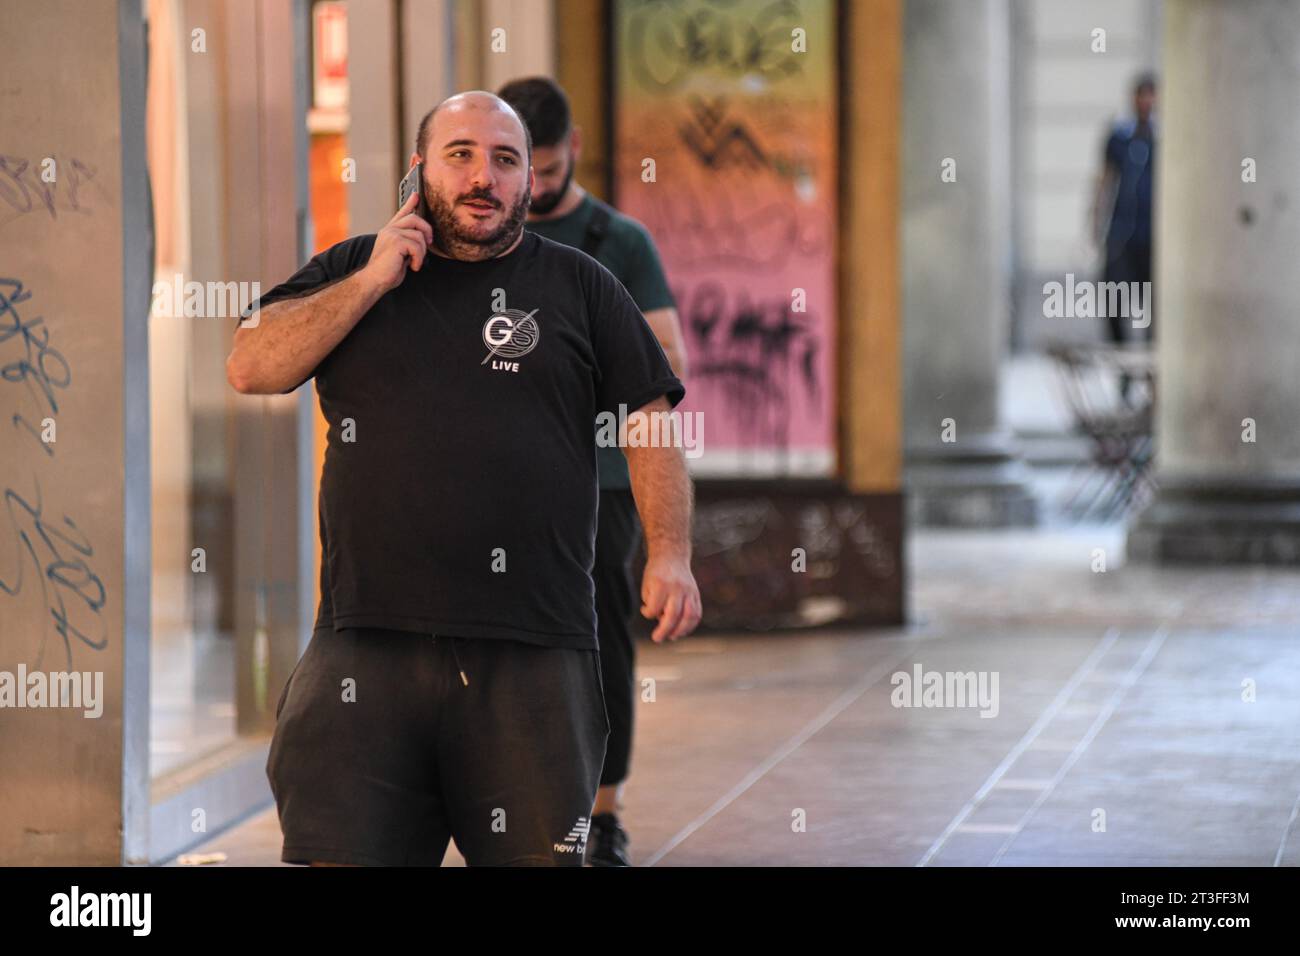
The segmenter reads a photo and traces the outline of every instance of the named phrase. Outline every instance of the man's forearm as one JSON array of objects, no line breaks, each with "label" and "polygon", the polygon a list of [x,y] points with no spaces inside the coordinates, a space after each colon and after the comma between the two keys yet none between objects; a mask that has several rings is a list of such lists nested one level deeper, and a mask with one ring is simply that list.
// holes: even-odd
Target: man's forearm
[{"label": "man's forearm", "polygon": [[256,326],[241,325],[235,334],[234,346],[226,364],[228,382],[240,393],[273,394],[282,392],[303,381],[311,372],[346,336],[382,294],[382,288],[362,270],[358,270],[308,296],[274,303],[258,311]]},{"label": "man's forearm", "polygon": [[1097,181],[1094,193],[1092,206],[1090,212],[1090,225],[1093,239],[1096,244],[1104,245],[1107,214],[1106,210],[1107,200],[1113,201],[1114,184],[1117,177],[1110,166],[1106,166]]},{"label": "man's forearm", "polygon": [[679,315],[674,307],[666,307],[645,312],[644,316],[664,351],[675,375],[680,379],[685,379],[687,374],[685,348]]},{"label": "man's forearm", "polygon": [[644,531],[649,557],[673,557],[689,562],[691,552],[692,488],[681,447],[627,447],[625,452],[629,465],[633,495]]},{"label": "man's forearm", "polygon": [[[672,435],[670,441],[648,446],[633,446],[624,441],[624,452],[629,464],[632,490],[647,541],[647,559],[641,586],[642,616],[659,621],[651,636],[654,641],[675,640],[692,632],[702,618],[702,606],[699,591],[690,568],[691,557],[692,488],[678,436]],[[666,397],[661,396],[634,414],[669,413],[671,408]]]},{"label": "man's forearm", "polygon": [[666,357],[676,377],[680,380],[684,380],[687,375],[686,357],[683,350],[678,342],[674,341],[664,347]]}]

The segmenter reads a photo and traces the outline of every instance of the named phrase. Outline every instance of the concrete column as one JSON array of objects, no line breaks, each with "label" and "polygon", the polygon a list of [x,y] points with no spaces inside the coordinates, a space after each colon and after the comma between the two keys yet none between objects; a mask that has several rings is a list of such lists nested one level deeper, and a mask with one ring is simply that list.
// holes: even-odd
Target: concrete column
[{"label": "concrete column", "polygon": [[998,415],[999,364],[1006,347],[1010,305],[1009,104],[1009,12],[1006,0],[910,0],[904,5],[903,194],[904,414],[905,458],[904,480],[911,520],[924,524],[986,526],[1033,524],[1038,510]]},{"label": "concrete column", "polygon": [[845,487],[855,494],[887,495],[898,500],[902,475],[901,311],[900,250],[900,151],[903,69],[903,0],[872,0],[846,6],[844,19],[846,87],[850,92],[842,104],[842,193],[839,373],[840,464]]},{"label": "concrete column", "polygon": [[[307,640],[315,610],[314,591],[303,582],[305,556],[312,553],[309,511],[301,505],[311,489],[303,484],[302,465],[313,454],[300,435],[299,422],[311,414],[303,390],[291,395],[241,396],[227,389],[232,411],[230,477],[233,535],[236,727],[239,734],[268,733],[274,728],[275,689],[282,687]],[[306,10],[302,0],[227,0],[219,6],[218,55],[223,58],[224,244],[225,280],[256,278],[265,290],[296,271],[301,262],[306,210]],[[258,43],[234,42],[235,37],[257,37]],[[234,324],[225,322],[226,335],[234,336]]]},{"label": "concrete column", "polygon": [[[10,0],[3,11],[15,39],[0,62],[7,183],[0,193],[0,262],[4,262],[0,291],[0,416],[0,484],[6,515],[0,526],[0,671],[14,696],[0,715],[0,865],[109,866],[146,862],[149,831],[150,486],[149,330],[154,232],[151,224],[146,156],[146,40],[143,4],[137,0],[89,4],[66,0]],[[34,675],[52,673],[57,681],[28,681]],[[73,695],[64,707],[59,684]]]},{"label": "concrete column", "polygon": [[[1159,492],[1130,532],[1128,549],[1133,558],[1173,561],[1300,563],[1300,430],[1295,426],[1300,399],[1300,272],[1293,261],[1300,244],[1300,187],[1294,172],[1300,152],[1300,121],[1293,102],[1300,80],[1300,6],[1258,1],[1167,0],[1156,205],[1156,300],[1159,304],[1157,446]],[[1243,163],[1254,166],[1254,182],[1243,182]]]},{"label": "concrete column", "polygon": [[348,187],[350,233],[354,235],[377,231],[392,217],[396,204],[397,188],[412,147],[402,137],[401,66],[398,12],[393,0],[349,0],[347,21],[348,43],[349,115],[348,152],[356,160],[357,180]]},{"label": "concrete column", "polygon": [[581,129],[582,149],[575,176],[587,191],[606,201],[610,198],[613,145],[609,111],[614,71],[607,55],[592,55],[606,46],[611,12],[604,0],[565,0],[557,15],[555,38],[555,77],[568,95],[575,125]]},{"label": "concrete column", "polygon": [[[190,349],[188,367],[191,432],[191,498],[192,540],[207,549],[208,573],[193,576],[194,625],[199,631],[234,631],[234,563],[232,493],[229,479],[233,450],[229,424],[231,389],[225,377],[224,361],[230,350],[231,330],[225,322],[189,322]],[[185,127],[182,147],[184,192],[178,197],[186,209],[183,254],[186,273],[203,282],[229,276],[226,233],[228,190],[224,158],[225,125],[224,64],[215,52],[200,54],[191,53],[190,31],[203,28],[210,39],[222,36],[222,13],[217,0],[182,0],[176,31],[182,35],[178,58],[185,108],[179,116]],[[254,280],[255,274],[237,277]]]},{"label": "concrete column", "polygon": [[350,0],[348,10],[349,104],[348,152],[357,160],[357,181],[348,185],[350,234],[355,235],[380,230],[396,209],[398,183],[408,167],[420,119],[441,100],[456,91],[455,8],[449,0]]},{"label": "concrete column", "polygon": [[[190,405],[189,359],[192,354],[191,327],[197,323],[168,314],[149,316],[149,367],[152,480],[152,632],[155,637],[186,635],[193,624],[191,587],[196,576],[191,570],[191,549],[195,546],[190,503],[193,483],[192,412]],[[177,60],[189,49],[189,33],[183,29],[180,0],[148,0],[149,60],[147,103],[148,156],[156,235],[154,281],[172,282],[175,274],[190,275],[185,236],[189,227],[181,203],[189,188],[184,120],[186,114],[184,72]]]},{"label": "concrete column", "polygon": [[[480,24],[481,31],[478,41],[487,52],[482,59],[482,88],[494,91],[510,79],[532,75],[555,75],[555,12],[551,0],[484,0]],[[500,35],[505,49],[494,48],[496,30],[506,31]]]},{"label": "concrete column", "polygon": [[[419,123],[425,114],[442,100],[455,92],[455,20],[452,0],[404,0],[401,6],[402,94],[403,116],[398,156],[401,168],[405,168],[414,146]],[[357,103],[353,100],[354,116]]]}]

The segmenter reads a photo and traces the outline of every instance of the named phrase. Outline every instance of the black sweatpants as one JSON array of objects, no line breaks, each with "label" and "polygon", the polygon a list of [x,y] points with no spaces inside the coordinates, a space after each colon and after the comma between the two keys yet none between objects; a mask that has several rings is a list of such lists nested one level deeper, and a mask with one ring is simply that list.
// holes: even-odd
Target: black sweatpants
[{"label": "black sweatpants", "polygon": [[439,865],[452,838],[469,865],[581,865],[609,729],[597,650],[554,649],[510,640],[460,638],[378,629],[317,630],[281,694],[267,767],[284,837],[281,860],[291,863],[325,862],[370,865]]},{"label": "black sweatpants", "polygon": [[635,684],[634,679],[635,649],[631,623],[640,604],[631,569],[640,536],[640,526],[631,490],[601,489],[599,497],[598,522],[593,573],[597,616],[597,627],[604,692],[610,727],[604,767],[600,777],[600,786],[617,785],[627,777],[630,763],[634,718]]},{"label": "black sweatpants", "polygon": [[[1152,247],[1148,244],[1130,243],[1109,249],[1103,279],[1107,283],[1143,283],[1152,281]],[[1144,301],[1145,317],[1149,322],[1144,330],[1133,328],[1133,315],[1106,314],[1106,318],[1110,342],[1121,344],[1131,339],[1154,341],[1153,301]],[[1130,312],[1134,311],[1130,301]]]}]

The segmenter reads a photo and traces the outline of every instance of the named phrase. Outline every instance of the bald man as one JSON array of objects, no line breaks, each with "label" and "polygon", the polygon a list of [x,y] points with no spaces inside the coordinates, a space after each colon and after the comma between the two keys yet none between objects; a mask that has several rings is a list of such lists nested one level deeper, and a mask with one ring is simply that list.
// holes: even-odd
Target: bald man
[{"label": "bald man", "polygon": [[[491,93],[476,91],[448,98],[422,120],[410,165],[419,168],[427,215],[418,214],[415,193],[379,233],[354,237],[327,249],[249,308],[236,333],[226,372],[234,389],[247,394],[288,393],[313,377],[329,430],[319,501],[322,558],[319,608],[312,639],[281,694],[267,769],[284,833],[284,862],[344,865],[438,865],[451,838],[470,865],[581,865],[609,729],[602,689],[591,572],[597,511],[596,438],[592,426],[599,412],[667,413],[685,393],[635,302],[610,272],[582,253],[523,230],[534,182],[529,135],[514,111]],[[654,640],[678,640],[698,624],[701,600],[689,566],[691,490],[680,447],[623,447],[648,548],[642,611],[657,621]]]}]

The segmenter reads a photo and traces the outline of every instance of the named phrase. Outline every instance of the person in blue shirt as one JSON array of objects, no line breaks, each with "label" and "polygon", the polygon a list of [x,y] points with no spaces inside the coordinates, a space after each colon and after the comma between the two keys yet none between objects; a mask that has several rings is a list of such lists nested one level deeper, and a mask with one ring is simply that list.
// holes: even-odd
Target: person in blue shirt
[{"label": "person in blue shirt", "polygon": [[[1152,202],[1156,139],[1153,115],[1156,99],[1156,80],[1153,74],[1142,74],[1133,85],[1133,116],[1113,126],[1105,143],[1103,166],[1093,210],[1095,235],[1104,249],[1104,282],[1143,283],[1152,280]],[[1107,314],[1109,339],[1117,345],[1129,341],[1129,331],[1144,331],[1148,342],[1154,338],[1154,320],[1143,330],[1134,329],[1131,316]],[[1150,310],[1153,303],[1143,302],[1144,309]]]}]

